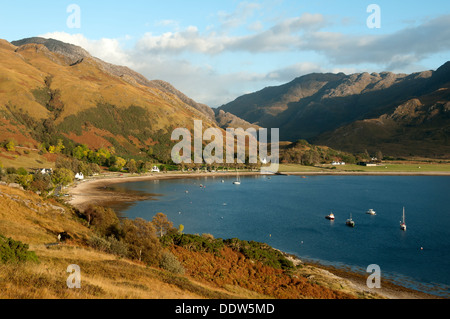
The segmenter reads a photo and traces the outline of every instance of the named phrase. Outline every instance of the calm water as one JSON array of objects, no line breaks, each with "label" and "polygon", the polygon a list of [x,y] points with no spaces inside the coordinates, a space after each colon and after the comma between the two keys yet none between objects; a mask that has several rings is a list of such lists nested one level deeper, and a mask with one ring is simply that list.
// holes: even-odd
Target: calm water
[{"label": "calm water", "polygon": [[[164,212],[176,226],[184,224],[186,233],[211,233],[217,238],[236,238],[265,242],[276,248],[296,255],[302,258],[342,267],[347,266],[356,271],[364,272],[368,265],[377,264],[381,267],[382,275],[400,284],[446,297],[450,296],[450,177],[346,176],[313,176],[303,179],[298,176],[253,176],[241,178],[242,185],[233,185],[230,178],[214,177],[193,179],[139,182],[122,184],[117,187],[160,194],[155,201],[138,202],[123,211],[129,218],[141,217],[150,221],[157,212]],[[405,233],[399,229],[403,206],[406,206],[406,221],[408,229]],[[352,229],[344,225],[351,212],[357,227]],[[324,218],[332,211],[337,217],[333,223]],[[377,213],[376,217],[364,213],[372,207]],[[201,189],[200,184],[207,186]]]}]

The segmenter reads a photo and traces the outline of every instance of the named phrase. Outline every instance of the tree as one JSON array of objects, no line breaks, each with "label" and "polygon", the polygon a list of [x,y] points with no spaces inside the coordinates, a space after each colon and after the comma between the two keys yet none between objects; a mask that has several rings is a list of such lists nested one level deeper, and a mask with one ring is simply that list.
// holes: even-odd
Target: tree
[{"label": "tree", "polygon": [[124,235],[124,242],[128,245],[130,257],[151,265],[158,265],[161,257],[161,247],[155,232],[155,228],[151,222],[148,222],[140,218],[133,220],[125,219],[122,228]]},{"label": "tree", "polygon": [[111,154],[108,149],[102,148],[97,151],[98,163],[98,164],[103,165],[105,165],[109,160],[111,156]]},{"label": "tree", "polygon": [[116,157],[115,161],[114,168],[115,168],[119,171],[121,171],[123,169],[127,162],[126,161],[126,160],[120,157]]},{"label": "tree", "polygon": [[376,154],[377,159],[380,161],[384,160],[383,159],[383,155],[381,151],[378,151]]},{"label": "tree", "polygon": [[65,147],[63,143],[62,139],[58,139],[57,142],[57,144],[55,148],[55,153],[59,153],[58,154],[62,152],[62,151]]},{"label": "tree", "polygon": [[162,237],[169,231],[173,228],[173,222],[169,221],[166,215],[162,213],[158,213],[153,217],[152,222],[156,229],[158,237]]},{"label": "tree", "polygon": [[41,194],[50,191],[53,187],[50,175],[46,174],[41,174],[43,173],[39,172],[35,174],[34,173],[33,181],[30,185],[31,190],[40,192]]},{"label": "tree", "polygon": [[79,160],[82,160],[87,158],[89,151],[89,149],[86,145],[82,144],[84,145],[80,145],[74,148],[72,152],[73,157],[74,157]]},{"label": "tree", "polygon": [[119,224],[119,220],[114,210],[110,208],[106,208],[98,206],[94,206],[91,205],[85,210],[84,214],[89,226],[94,227],[101,235],[106,236],[111,235],[110,230],[116,228]]},{"label": "tree", "polygon": [[52,182],[56,185],[61,185],[65,186],[73,182],[74,178],[74,174],[73,171],[66,168],[58,168],[53,172],[52,177]]},{"label": "tree", "polygon": [[137,168],[136,161],[133,159],[132,159],[128,161],[127,166],[128,172],[133,174],[137,172]]}]

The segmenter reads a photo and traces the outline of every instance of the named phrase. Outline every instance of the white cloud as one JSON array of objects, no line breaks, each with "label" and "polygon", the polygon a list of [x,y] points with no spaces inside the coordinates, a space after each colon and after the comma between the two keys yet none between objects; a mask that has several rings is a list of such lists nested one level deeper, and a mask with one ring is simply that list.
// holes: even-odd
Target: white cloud
[{"label": "white cloud", "polygon": [[223,33],[212,32],[205,34],[201,34],[197,28],[192,26],[188,27],[181,31],[172,32],[168,32],[161,35],[155,35],[151,33],[146,33],[138,42],[137,47],[141,50],[152,53],[178,54],[184,52],[191,52],[207,54],[218,54],[226,51],[256,52],[268,52],[287,51],[299,46],[302,42],[297,33],[301,31],[310,31],[315,30],[324,25],[325,21],[323,15],[305,13],[299,17],[287,19],[279,23],[267,30],[244,36],[231,36]]},{"label": "white cloud", "polygon": [[445,15],[423,23],[413,27],[409,27],[391,34],[377,35],[349,35],[341,33],[336,33],[319,31],[310,33],[305,37],[304,42],[299,45],[298,50],[311,50],[323,55],[331,62],[337,64],[343,64],[352,65],[366,63],[379,64],[383,65],[388,69],[395,67],[400,68],[419,61],[433,54],[440,52],[445,52],[450,50],[450,15]]},{"label": "white cloud", "polygon": [[230,29],[236,28],[243,25],[247,23],[248,19],[253,16],[256,12],[262,8],[261,4],[257,3],[240,2],[234,12],[230,13],[223,11],[218,12],[217,16],[220,22],[219,30],[226,31]]},{"label": "white cloud", "polygon": [[[259,11],[258,5],[251,3],[244,3],[236,9],[237,16],[221,13],[219,28],[210,25],[204,31],[195,26],[181,27],[177,21],[169,20],[161,20],[156,23],[162,26],[171,27],[173,31],[160,34],[147,33],[137,39],[134,46],[124,48],[130,41],[128,37],[113,39],[104,38],[95,40],[86,38],[83,34],[70,34],[63,32],[48,33],[41,36],[59,40],[81,46],[95,56],[107,62],[120,65],[126,65],[150,79],[161,79],[172,83],[176,88],[197,101],[213,106],[217,106],[234,99],[245,92],[257,90],[272,84],[282,84],[302,75],[314,72],[341,72],[350,73],[359,72],[369,64],[377,67],[377,71],[396,71],[409,70],[434,54],[448,52],[450,48],[450,16],[446,15],[411,26],[391,34],[375,35],[346,34],[342,32],[326,32],[326,16],[306,13],[298,17],[284,19],[266,29],[259,21],[248,19]],[[220,73],[216,64],[218,60],[242,67]],[[243,63],[250,56],[259,57],[260,65],[252,71]],[[236,27],[244,27],[248,33],[233,35],[228,31]],[[278,60],[277,67],[262,63],[262,57],[270,56],[270,63]],[[293,54],[299,54],[298,63],[292,60]],[[290,60],[283,61],[284,56],[291,56]],[[240,53],[244,53],[244,59]]]},{"label": "white cloud", "polygon": [[324,72],[324,70],[319,64],[310,62],[304,62],[302,63],[298,63],[279,69],[273,71],[268,73],[266,77],[271,80],[282,82],[287,82],[291,81],[299,76],[311,73],[317,73]]},{"label": "white cloud", "polygon": [[[45,38],[50,38],[82,47],[93,56],[113,64],[121,65],[125,65],[133,68],[134,64],[129,55],[122,47],[121,43],[121,39],[116,39],[104,38],[97,40],[88,39],[82,34],[71,34],[64,32],[51,32],[39,36]],[[128,40],[130,39],[127,35],[123,40]]]}]

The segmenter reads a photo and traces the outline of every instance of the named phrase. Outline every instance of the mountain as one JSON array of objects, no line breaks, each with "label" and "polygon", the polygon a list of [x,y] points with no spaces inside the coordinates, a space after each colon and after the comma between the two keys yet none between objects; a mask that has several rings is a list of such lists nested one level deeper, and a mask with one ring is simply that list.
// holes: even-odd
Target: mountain
[{"label": "mountain", "polygon": [[247,128],[252,128],[259,129],[259,126],[250,123],[228,112],[224,112],[223,110],[217,110],[216,108],[217,112],[215,114],[215,118],[219,126],[224,129],[229,128],[241,128],[245,130],[249,129]]},{"label": "mountain", "polygon": [[172,130],[177,127],[192,129],[194,119],[203,120],[204,128],[217,127],[214,111],[207,106],[191,99],[166,82],[158,80],[150,81],[140,74],[126,67],[110,64],[92,56],[85,50],[79,47],[52,39],[30,38],[10,43],[0,39],[0,142],[14,140],[16,144],[36,149],[43,142],[56,145],[56,138],[63,138],[66,144],[86,144],[91,149],[114,148],[118,154],[135,155],[150,147],[167,147]]},{"label": "mountain", "polygon": [[291,82],[280,86],[266,88],[260,91],[242,96],[231,102],[220,107],[218,111],[229,112],[251,123],[267,128],[276,127],[280,128],[280,139],[293,141],[303,139],[351,152],[362,152],[366,149],[373,153],[380,150],[387,154],[405,156],[414,155],[446,157],[450,156],[449,132],[449,117],[450,61],[435,71],[427,71],[410,74],[395,74],[390,72],[374,73],[342,74],[310,74],[297,78]]}]

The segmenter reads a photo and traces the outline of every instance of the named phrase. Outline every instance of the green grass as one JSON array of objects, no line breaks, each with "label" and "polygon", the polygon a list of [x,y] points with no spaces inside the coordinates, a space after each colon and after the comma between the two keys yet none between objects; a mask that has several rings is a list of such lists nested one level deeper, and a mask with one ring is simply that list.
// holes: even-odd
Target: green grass
[{"label": "green grass", "polygon": [[356,165],[349,165],[338,167],[337,166],[337,170],[342,171],[353,171],[376,172],[450,172],[450,164],[394,164],[386,163],[376,167],[368,167]]},{"label": "green grass", "polygon": [[306,166],[298,164],[280,164],[279,167],[279,171],[288,173],[289,172],[319,172],[328,171],[328,169],[326,169],[318,167],[310,166]]},{"label": "green grass", "polygon": [[281,164],[279,171],[282,172],[353,172],[415,172],[419,173],[422,172],[450,172],[450,163],[426,164],[417,163],[419,164],[405,163],[384,163],[380,166],[374,167],[368,167],[352,164],[341,166],[336,166],[336,169],[332,169],[332,165],[326,165],[319,167],[304,166],[296,164]]}]

